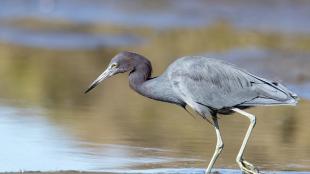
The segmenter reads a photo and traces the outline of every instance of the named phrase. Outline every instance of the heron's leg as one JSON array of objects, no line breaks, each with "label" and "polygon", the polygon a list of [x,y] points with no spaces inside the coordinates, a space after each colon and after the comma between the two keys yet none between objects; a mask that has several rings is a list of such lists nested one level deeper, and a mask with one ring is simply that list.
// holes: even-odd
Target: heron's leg
[{"label": "heron's leg", "polygon": [[215,151],[209,164],[206,170],[205,171],[206,174],[210,173],[213,166],[216,160],[220,154],[224,146],[220,132],[217,118],[218,117],[214,116],[212,118],[214,124],[212,125],[214,126],[217,138],[217,142],[216,146]]},{"label": "heron's leg", "polygon": [[251,114],[237,108],[232,109],[232,110],[240,114],[245,116],[250,119],[250,124],[245,136],[238,154],[236,158],[236,161],[243,172],[251,174],[256,174],[260,172],[258,170],[255,166],[248,162],[242,159],[242,158],[244,151],[245,147],[247,143],[253,128],[254,128],[256,123],[256,119],[254,115]]}]

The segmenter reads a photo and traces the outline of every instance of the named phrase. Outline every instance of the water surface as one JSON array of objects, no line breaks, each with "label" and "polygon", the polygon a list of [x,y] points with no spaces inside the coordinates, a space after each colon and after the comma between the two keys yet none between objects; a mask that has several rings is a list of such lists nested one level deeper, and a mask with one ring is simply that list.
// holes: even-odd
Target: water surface
[{"label": "water surface", "polygon": [[[137,109],[131,109],[130,113],[119,114],[117,110],[108,114],[101,111],[93,112],[89,109],[77,111],[68,110],[55,112],[46,108],[33,108],[12,106],[2,103],[1,112],[0,130],[2,139],[1,147],[0,158],[1,162],[0,167],[1,171],[46,171],[71,170],[117,172],[124,171],[135,173],[155,173],[163,168],[171,167],[167,171],[163,169],[163,173],[178,173],[181,168],[188,168],[183,170],[198,173],[206,166],[213,152],[215,141],[214,132],[210,125],[198,118],[194,119],[175,106],[167,106],[147,101],[146,105],[162,107],[164,111],[155,110],[146,115]],[[258,117],[258,124],[249,143],[245,157],[265,170],[291,170],[304,171],[309,170],[308,128],[305,124],[308,122],[309,102],[303,101],[297,108],[287,107],[269,108],[252,110]],[[249,121],[237,115],[224,117],[220,120],[224,137],[225,149],[216,167],[233,168],[237,167],[234,160]],[[150,171],[146,169],[156,169]]]}]

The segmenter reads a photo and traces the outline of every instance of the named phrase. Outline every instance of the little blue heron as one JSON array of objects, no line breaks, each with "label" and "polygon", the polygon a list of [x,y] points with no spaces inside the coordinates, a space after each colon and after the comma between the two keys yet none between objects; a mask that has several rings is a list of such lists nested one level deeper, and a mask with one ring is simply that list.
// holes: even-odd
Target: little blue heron
[{"label": "little blue heron", "polygon": [[150,61],[143,56],[133,52],[123,51],[113,57],[107,69],[95,80],[85,92],[86,93],[93,89],[101,82],[111,76],[120,73],[129,72],[129,84],[132,89],[144,96],[152,99],[175,104],[184,108],[188,106],[198,113],[201,117],[207,120],[214,126],[217,139],[215,151],[207,168],[204,173],[210,173],[213,166],[224,146],[219,127],[217,114],[222,114],[227,115],[236,112],[250,119],[250,124],[247,131],[236,159],[236,161],[243,172],[254,174],[259,173],[258,169],[253,165],[242,158],[244,150],[256,121],[256,117],[252,114],[243,111],[243,109],[256,106],[293,105],[297,104],[298,98],[296,94],[290,91],[278,82],[270,81],[252,74],[235,66],[216,59],[213,59],[200,56],[188,56],[178,59],[170,65],[164,73],[157,77],[151,77],[152,69]]}]

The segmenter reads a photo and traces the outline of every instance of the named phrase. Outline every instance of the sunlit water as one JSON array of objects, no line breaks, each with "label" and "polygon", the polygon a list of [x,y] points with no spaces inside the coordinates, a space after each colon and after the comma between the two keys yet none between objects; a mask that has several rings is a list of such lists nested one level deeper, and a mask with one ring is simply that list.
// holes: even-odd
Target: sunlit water
[{"label": "sunlit water", "polygon": [[115,144],[100,144],[92,142],[80,141],[67,134],[65,130],[50,122],[43,116],[45,112],[32,108],[18,108],[6,106],[0,107],[0,135],[1,139],[0,164],[0,172],[7,171],[51,171],[64,170],[107,171],[113,169],[118,169],[140,165],[166,163],[182,161],[196,161],[199,159],[178,158],[165,155],[172,150],[168,150],[157,148],[139,147],[127,145]]},{"label": "sunlit water", "polygon": [[[0,164],[0,171],[51,171],[66,170],[99,171],[118,173],[202,173],[210,158],[215,144],[215,138],[211,126],[199,119],[194,119],[184,114],[170,118],[162,111],[164,116],[155,116],[150,120],[162,125],[150,125],[149,118],[140,120],[130,119],[126,121],[112,121],[113,118],[105,114],[93,113],[83,116],[77,116],[67,112],[52,116],[47,116],[48,110],[41,108],[33,108],[10,105],[2,103],[0,110],[0,135],[1,139]],[[306,144],[308,140],[298,138],[307,136],[309,130],[301,123],[293,118],[283,115],[283,111],[291,113],[298,111],[289,108],[282,110],[270,110],[275,116],[264,116],[262,111],[253,113],[260,113],[257,126],[245,156],[265,170],[290,170],[305,171],[310,169],[309,149]],[[248,122],[235,115],[221,119],[226,146],[222,156],[218,162],[217,167],[230,168],[237,168],[234,159],[246,128]],[[298,120],[307,123],[307,115],[299,115],[292,114]],[[239,170],[229,170],[217,169],[222,173],[239,173]],[[304,102],[297,110],[306,110]],[[286,130],[285,125],[295,128],[292,130]],[[173,119],[183,119],[175,124]],[[61,120],[52,119],[59,116]],[[122,114],[119,119],[127,116]],[[287,135],[286,131],[292,132]],[[240,124],[241,128],[235,124]],[[123,126],[118,128],[114,126]]]}]

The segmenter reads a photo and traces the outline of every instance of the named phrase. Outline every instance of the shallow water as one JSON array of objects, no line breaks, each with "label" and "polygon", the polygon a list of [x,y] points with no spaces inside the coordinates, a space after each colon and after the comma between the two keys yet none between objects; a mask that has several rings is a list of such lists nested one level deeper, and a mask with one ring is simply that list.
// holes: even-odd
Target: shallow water
[{"label": "shallow water", "polygon": [[[309,1],[302,0],[294,1],[290,0],[250,1],[240,0],[232,2],[226,0],[222,1],[205,1],[201,0],[190,2],[185,0],[179,1],[174,0],[170,1],[150,2],[146,2],[139,0],[130,1],[130,3],[123,1],[105,0],[107,1],[92,0],[91,3],[79,0],[32,0],[28,1],[16,0],[2,0],[0,6],[0,42],[6,41],[11,43],[39,47],[57,49],[64,48],[93,48],[105,46],[124,46],[124,44],[134,44],[139,42],[141,38],[128,34],[121,36],[96,35],[88,33],[70,32],[59,32],[47,31],[34,33],[23,28],[18,28],[14,27],[15,24],[30,26],[34,29],[37,24],[32,22],[37,21],[45,22],[42,24],[57,22],[64,23],[68,22],[77,25],[82,25],[86,26],[107,24],[133,28],[136,27],[145,27],[155,29],[160,31],[165,29],[190,28],[204,27],[209,26],[215,23],[226,23],[240,30],[251,30],[267,32],[277,32],[289,34],[300,33],[306,34],[310,32],[310,24],[308,20],[310,17],[310,5]],[[79,30],[73,27],[72,30]]]},{"label": "shallow water", "polygon": [[[127,74],[111,78],[87,95],[82,93],[85,89],[105,67],[112,56],[122,50],[132,50],[146,56],[153,62],[154,76],[159,75],[175,58],[187,55],[202,55],[219,58],[228,61],[257,75],[283,83],[301,97],[300,103],[295,107],[288,106],[255,108],[247,110],[257,116],[257,125],[246,149],[245,158],[267,173],[310,173],[310,129],[308,125],[310,121],[310,59],[309,14],[310,5],[308,1],[270,1],[269,3],[241,1],[235,1],[233,5],[227,1],[196,1],[192,3],[185,1],[161,1],[157,4],[133,1],[132,7],[124,1],[74,1],[51,0],[33,1],[6,0],[0,2],[0,135],[0,172],[11,171],[56,171],[63,170],[86,171],[99,171],[109,173],[202,173],[211,158],[216,143],[214,130],[208,123],[197,116],[192,117],[181,108],[173,105],[150,100],[138,95],[128,87]],[[240,173],[235,158],[249,122],[246,118],[236,114],[220,118],[220,125],[226,147],[214,167],[221,173]]]},{"label": "shallow water", "polygon": [[[175,106],[169,106],[148,102],[148,103],[160,108],[152,113],[146,114],[134,108],[131,114],[120,113],[116,110],[109,113],[91,111],[92,107],[78,111],[69,109],[55,112],[47,108],[29,108],[20,104],[16,106],[3,103],[0,110],[0,135],[2,139],[0,155],[0,171],[44,171],[67,170],[98,171],[122,173],[168,173],[201,173],[211,157],[215,143],[214,132],[210,125],[198,118],[194,119]],[[264,170],[290,170],[305,171],[310,169],[309,148],[309,130],[306,123],[310,120],[307,114],[309,110],[309,102],[304,101],[296,108],[289,107],[269,108],[252,110],[258,117],[258,124],[249,143],[245,157],[256,164]],[[217,168],[237,168],[234,159],[249,121],[237,115],[224,117],[220,120],[224,137],[225,149],[216,166]],[[221,169],[220,173],[225,172]]]},{"label": "shallow water", "polygon": [[[184,168],[186,169],[178,168],[163,168],[161,169],[156,169],[138,170],[108,170],[105,172],[114,173],[133,174],[156,174],[160,173],[171,174],[202,174],[204,173],[204,169],[194,168]],[[241,173],[240,170],[228,169],[215,169],[215,173],[228,174],[237,174]],[[265,173],[284,174],[308,174],[309,172],[283,171],[261,171]]]},{"label": "shallow water", "polygon": [[21,45],[25,45],[29,47],[47,48],[54,49],[92,49],[98,47],[117,47],[124,46],[130,44],[135,44],[142,43],[143,39],[136,36],[124,35],[113,35],[115,36],[107,35],[103,35],[78,32],[70,32],[72,33],[64,32],[44,32],[24,30],[12,27],[0,27],[0,41],[8,43],[17,43]]},{"label": "shallow water", "polygon": [[67,20],[82,23],[111,23],[128,26],[147,26],[157,28],[195,27],[208,25],[215,21],[220,20],[227,21],[240,28],[248,28],[271,31],[294,32],[309,32],[310,24],[308,20],[310,16],[310,3],[305,0],[300,0],[296,1],[290,0],[278,1],[280,0],[258,1],[251,1],[239,0],[232,2],[227,0],[217,1],[208,1],[200,0],[192,2],[184,0],[178,1],[174,0],[170,1],[146,2],[139,0],[130,1],[130,3],[122,1],[108,0],[103,1],[97,0],[93,0],[89,3],[81,0],[31,0],[26,2],[21,0],[4,0],[0,2],[0,18],[12,19],[25,18],[41,18],[45,20]]}]

